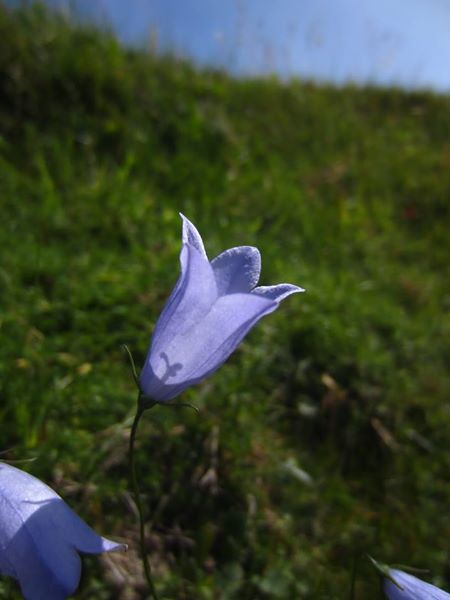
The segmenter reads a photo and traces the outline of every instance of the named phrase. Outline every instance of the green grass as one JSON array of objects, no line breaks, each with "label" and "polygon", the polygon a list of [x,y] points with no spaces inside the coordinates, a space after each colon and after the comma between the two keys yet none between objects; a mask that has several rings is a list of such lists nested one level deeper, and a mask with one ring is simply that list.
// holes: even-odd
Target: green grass
[{"label": "green grass", "polygon": [[263,320],[219,372],[181,397],[199,407],[200,412],[157,408],[146,414],[139,435],[137,460],[148,519],[154,513],[148,547],[161,597],[183,599],[349,599],[352,568],[356,565],[355,599],[381,599],[378,577],[365,557],[429,569],[433,583],[449,588],[448,546],[450,377],[448,372],[449,282],[450,99],[425,93],[315,86],[299,82],[283,84],[275,80],[237,80],[172,59],[124,50],[108,35],[75,28],[37,8],[14,13],[0,7],[0,253],[0,399],[2,446],[8,459],[36,458],[25,468],[51,485],[98,531],[129,543],[129,555],[112,557],[123,578],[112,578],[110,567],[97,558],[87,559],[78,598],[143,598],[142,575],[136,557],[138,527],[129,494],[127,446],[136,393],[121,344],[127,343],[141,366],[154,324],[177,277],[181,210],[200,228],[210,257],[233,245],[258,245],[263,257],[262,284],[286,281],[304,286],[308,293],[289,298],[276,313]]}]

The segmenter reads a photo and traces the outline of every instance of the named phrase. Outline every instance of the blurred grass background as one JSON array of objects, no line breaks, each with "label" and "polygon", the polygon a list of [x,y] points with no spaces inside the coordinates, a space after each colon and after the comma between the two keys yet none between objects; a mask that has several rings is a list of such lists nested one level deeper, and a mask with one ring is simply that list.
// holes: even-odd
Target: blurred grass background
[{"label": "blurred grass background", "polygon": [[0,409],[3,458],[36,460],[22,466],[54,487],[97,531],[130,544],[128,555],[86,559],[79,598],[131,600],[146,597],[141,568],[137,558],[137,523],[128,483],[127,446],[136,393],[121,343],[129,345],[139,366],[144,360],[152,328],[177,277],[182,210],[200,229],[210,258],[227,247],[244,244],[257,245],[263,256],[262,285],[288,281],[307,288],[259,325],[218,373],[182,396],[201,411],[156,409],[146,415],[138,440],[138,466],[149,522],[148,548],[161,597],[183,599],[349,599],[354,571],[356,599],[382,598],[377,577],[365,556],[429,569],[435,585],[450,586],[448,552],[450,483],[449,269],[450,99],[425,93],[317,86],[295,81],[285,85],[276,80],[237,80],[172,59],[123,49],[110,35],[74,26],[36,6],[13,13],[0,5],[0,247]]}]

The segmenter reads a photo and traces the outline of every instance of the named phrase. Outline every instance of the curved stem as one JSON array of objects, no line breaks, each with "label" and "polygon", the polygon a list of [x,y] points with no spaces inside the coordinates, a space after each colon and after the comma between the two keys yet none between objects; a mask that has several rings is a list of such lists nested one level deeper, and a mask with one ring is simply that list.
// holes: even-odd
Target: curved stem
[{"label": "curved stem", "polygon": [[349,600],[354,600],[355,596],[355,586],[357,567],[357,562],[358,560],[356,555],[354,555],[352,563],[351,581],[350,588],[350,593]]},{"label": "curved stem", "polygon": [[134,447],[136,435],[139,423],[145,409],[140,405],[138,400],[138,406],[131,430],[129,444],[129,458],[130,474],[133,493],[138,511],[139,515],[140,535],[140,544],[141,556],[146,579],[149,587],[150,592],[154,600],[158,600],[158,598],[152,578],[150,565],[145,546],[145,526],[139,488],[137,481],[134,456]]}]

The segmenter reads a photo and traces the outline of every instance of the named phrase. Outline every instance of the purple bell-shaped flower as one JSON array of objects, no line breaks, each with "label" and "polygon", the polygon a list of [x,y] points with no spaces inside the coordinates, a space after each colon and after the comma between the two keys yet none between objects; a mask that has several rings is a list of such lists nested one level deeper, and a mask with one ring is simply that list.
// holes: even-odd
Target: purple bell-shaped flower
[{"label": "purple bell-shaped flower", "polygon": [[78,586],[81,573],[81,561],[78,553],[96,554],[118,550],[124,550],[127,546],[109,540],[98,535],[48,486],[36,478],[8,464],[0,463],[0,572],[18,580],[25,600],[63,600],[72,595]]},{"label": "purple bell-shaped flower", "polygon": [[285,283],[271,286],[257,286],[261,268],[261,258],[258,249],[250,246],[244,246],[228,249],[209,262],[200,234],[190,221],[182,215],[183,222],[182,246],[180,255],[181,273],[178,281],[157,322],[148,354],[140,376],[140,385],[143,396],[150,402],[165,402],[175,397],[188,387],[200,381],[218,369],[223,364],[249,331],[261,318],[277,309],[281,301],[290,295],[304,290],[297,286]]}]

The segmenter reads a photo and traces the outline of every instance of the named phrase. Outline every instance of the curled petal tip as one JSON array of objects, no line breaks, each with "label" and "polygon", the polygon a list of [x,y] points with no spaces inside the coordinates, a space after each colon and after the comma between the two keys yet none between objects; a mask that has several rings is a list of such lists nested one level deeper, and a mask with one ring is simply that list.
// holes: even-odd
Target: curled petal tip
[{"label": "curled petal tip", "polygon": [[296,293],[304,292],[305,290],[297,285],[283,283],[271,286],[260,286],[255,288],[252,293],[263,296],[276,302],[279,303],[290,295]]},{"label": "curled petal tip", "polygon": [[128,549],[128,545],[124,543],[115,542],[106,538],[102,538],[102,552],[126,552]]},{"label": "curled petal tip", "polygon": [[183,223],[182,228],[182,243],[194,247],[198,251],[206,258],[206,252],[204,246],[203,241],[199,232],[193,223],[188,219],[181,213],[179,213]]}]

